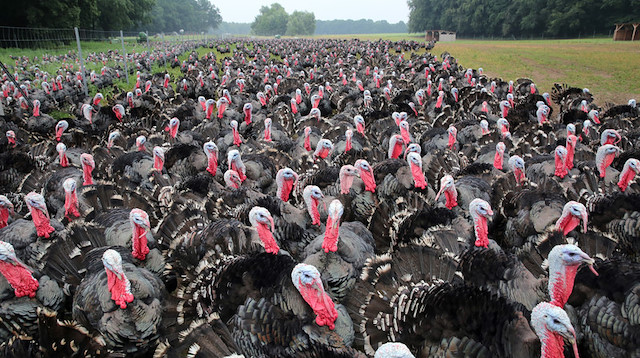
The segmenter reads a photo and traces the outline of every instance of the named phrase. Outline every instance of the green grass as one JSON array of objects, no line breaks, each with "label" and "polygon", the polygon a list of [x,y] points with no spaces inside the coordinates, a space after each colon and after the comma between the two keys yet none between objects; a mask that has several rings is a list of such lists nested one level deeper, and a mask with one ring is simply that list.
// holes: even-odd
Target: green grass
[{"label": "green grass", "polygon": [[[474,68],[482,67],[489,77],[499,77],[508,81],[523,77],[531,78],[542,92],[550,92],[554,82],[566,83],[572,86],[589,88],[596,98],[596,102],[601,105],[607,102],[626,103],[629,98],[640,99],[640,71],[638,67],[640,56],[640,48],[637,43],[619,42],[601,38],[597,39],[556,40],[513,40],[462,40],[446,43],[437,43],[432,53],[438,55],[446,51],[456,58],[462,66]],[[14,49],[0,49],[0,59],[8,65],[14,64],[9,55],[27,56],[31,59],[44,53],[53,54],[63,54],[70,50],[75,51],[75,42],[65,47],[44,50]],[[305,37],[308,38],[356,38],[364,40],[411,40],[422,41],[423,34],[397,34],[328,35]],[[119,39],[114,39],[113,42],[82,42],[83,56],[89,53],[122,49]],[[179,68],[154,65],[151,72],[169,72],[175,89],[175,83],[182,75]],[[137,44],[134,37],[127,37],[124,42],[127,52],[147,50],[146,43]],[[214,49],[200,48],[196,50],[199,58],[212,50],[216,55],[218,62],[228,54],[219,54]],[[135,78],[131,78],[128,84],[122,78],[115,85],[122,90],[133,88]],[[39,68],[53,74],[61,64],[44,64]],[[87,69],[99,71],[103,63],[90,62],[86,64]],[[164,43],[173,43],[186,37],[172,36],[165,36]],[[162,42],[162,38],[150,37],[150,44]],[[181,62],[188,57],[188,52],[178,57]],[[114,90],[102,89],[106,97]],[[200,40],[202,36],[191,36],[190,39]],[[91,94],[95,93],[95,88],[91,88]],[[272,60],[281,60],[277,56]],[[116,64],[108,63],[108,67]]]},{"label": "green grass", "polygon": [[462,66],[474,68],[482,67],[489,77],[499,77],[505,80],[514,80],[521,77],[531,78],[542,92],[550,92],[554,83],[564,83],[581,88],[588,87],[596,99],[596,103],[602,105],[608,102],[625,103],[631,98],[640,98],[640,72],[637,68],[640,58],[640,48],[637,43],[625,42],[615,42],[610,39],[583,39],[581,40],[540,40],[518,41],[484,41],[466,40],[444,43],[437,43],[432,53],[439,55],[446,51],[456,58]]}]

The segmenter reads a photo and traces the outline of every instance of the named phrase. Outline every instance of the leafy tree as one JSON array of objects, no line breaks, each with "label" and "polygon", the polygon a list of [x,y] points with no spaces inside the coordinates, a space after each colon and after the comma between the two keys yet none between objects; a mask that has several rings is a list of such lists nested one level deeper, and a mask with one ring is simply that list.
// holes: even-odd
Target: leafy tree
[{"label": "leafy tree", "polygon": [[183,28],[186,31],[197,31],[195,32],[207,31],[212,28],[217,28],[222,21],[219,10],[207,0],[182,0],[178,1],[172,0],[157,0],[157,3],[151,12],[151,22],[149,26],[139,28],[142,29],[147,29],[152,32],[167,32],[178,31]]},{"label": "leafy tree", "polygon": [[640,21],[640,0],[579,0],[575,1],[557,0],[453,0],[449,1],[433,0],[407,0],[410,9],[409,24],[409,31],[414,32],[440,29],[457,31],[461,36],[484,36],[523,37],[543,35],[557,37],[564,37],[595,34],[607,34],[615,23]]},{"label": "leafy tree", "polygon": [[289,20],[289,16],[283,7],[277,3],[273,3],[270,7],[264,6],[261,7],[259,15],[257,15],[251,26],[252,32],[253,34],[260,35],[271,36],[279,34],[285,34],[287,30],[287,25]]},{"label": "leafy tree", "polygon": [[294,36],[299,35],[313,35],[315,31],[316,26],[316,22],[314,13],[308,12],[299,11],[295,11],[289,16],[289,20],[287,24],[286,35]]},{"label": "leafy tree", "polygon": [[155,3],[155,0],[97,0],[97,4],[99,11],[97,21],[93,24],[95,28],[103,30],[125,30],[134,28],[136,25],[150,22],[149,14]]}]

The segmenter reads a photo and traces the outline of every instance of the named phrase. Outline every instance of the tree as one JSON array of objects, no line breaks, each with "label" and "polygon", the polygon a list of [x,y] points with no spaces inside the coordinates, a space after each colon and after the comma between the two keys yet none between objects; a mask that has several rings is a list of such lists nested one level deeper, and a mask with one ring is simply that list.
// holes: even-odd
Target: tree
[{"label": "tree", "polygon": [[181,29],[192,32],[208,31],[210,29],[218,27],[222,21],[219,10],[207,0],[182,0],[178,1],[172,0],[157,0],[157,3],[151,12],[151,21],[150,25],[140,29],[142,30],[147,29],[152,32],[167,32],[178,31]]},{"label": "tree", "polygon": [[290,16],[287,24],[286,35],[292,36],[303,35],[313,35],[315,31],[316,26],[316,22],[314,13],[308,12],[298,11],[294,11]]},{"label": "tree", "polygon": [[289,20],[289,16],[283,7],[277,3],[273,3],[270,7],[264,6],[261,7],[259,15],[257,15],[251,26],[252,34],[259,35],[271,36],[279,34],[285,34],[287,30],[287,25]]},{"label": "tree", "polygon": [[409,22],[409,32],[441,29],[457,31],[461,36],[488,36],[517,37],[541,36],[564,37],[597,34],[606,34],[611,31],[614,23],[640,21],[640,0],[578,0],[574,1],[558,0],[458,0],[452,1],[430,0],[407,0],[410,9]]},{"label": "tree", "polygon": [[123,30],[132,29],[140,24],[149,23],[150,19],[149,15],[152,9],[155,4],[155,0],[97,0],[99,12],[96,29],[105,30]]}]

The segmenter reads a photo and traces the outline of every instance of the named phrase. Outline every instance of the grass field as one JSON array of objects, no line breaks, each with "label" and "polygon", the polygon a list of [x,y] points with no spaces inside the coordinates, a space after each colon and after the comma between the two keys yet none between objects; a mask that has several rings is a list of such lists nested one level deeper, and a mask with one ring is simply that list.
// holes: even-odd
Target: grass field
[{"label": "grass field", "polygon": [[[506,81],[524,77],[532,79],[542,92],[550,92],[554,83],[566,83],[574,87],[589,88],[600,106],[608,102],[625,103],[631,98],[640,99],[640,47],[637,43],[627,42],[614,42],[609,38],[597,39],[549,40],[458,40],[454,42],[438,43],[431,52],[438,56],[445,51],[454,56],[463,67],[477,68],[481,66],[488,77],[499,77]],[[312,36],[312,38],[358,38],[364,40],[423,40],[423,34],[399,34],[330,35]]]},{"label": "grass field", "polygon": [[[640,99],[640,47],[637,43],[625,42],[614,42],[608,39],[557,40],[523,40],[519,41],[503,40],[484,41],[480,40],[462,40],[446,43],[437,43],[432,53],[439,55],[446,51],[457,58],[461,66],[475,68],[482,67],[489,77],[499,77],[505,80],[515,80],[521,77],[531,78],[542,92],[550,92],[554,82],[563,83],[582,88],[587,87],[594,94],[599,105],[603,105],[607,102],[626,103],[629,98]],[[422,41],[422,34],[399,34],[325,35],[311,38],[358,38],[364,40],[411,40]],[[44,53],[57,54],[64,53],[75,47],[75,43],[65,48],[44,50],[12,49],[0,49],[0,60],[6,63],[13,64],[8,55],[40,56]],[[119,40],[112,43],[106,42],[83,43],[83,53],[122,49]],[[134,38],[125,38],[125,46],[128,51],[146,51],[146,44],[136,44]],[[102,65],[98,63],[91,63],[86,66],[97,71]],[[201,55],[212,50],[203,48],[197,51]],[[179,76],[179,69],[171,72],[172,77]],[[165,38],[169,43],[174,40],[170,35]],[[150,41],[160,41],[151,37]],[[186,58],[186,53],[179,60]],[[42,68],[51,72],[50,68]]]},{"label": "grass field", "polygon": [[438,55],[446,51],[456,58],[462,66],[475,68],[482,67],[489,77],[500,77],[506,80],[514,80],[520,77],[530,77],[538,86],[539,90],[550,92],[553,83],[558,82],[581,88],[589,88],[600,106],[608,102],[625,103],[631,98],[640,99],[640,47],[637,43],[627,42],[615,42],[610,39],[587,39],[585,40],[544,40],[522,41],[486,41],[462,40],[446,43],[437,43],[432,52]]}]

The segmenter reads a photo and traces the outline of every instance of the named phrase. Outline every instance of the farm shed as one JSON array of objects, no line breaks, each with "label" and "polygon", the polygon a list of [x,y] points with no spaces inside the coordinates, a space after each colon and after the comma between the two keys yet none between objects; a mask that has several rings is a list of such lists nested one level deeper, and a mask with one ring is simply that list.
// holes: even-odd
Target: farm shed
[{"label": "farm shed", "polygon": [[439,41],[446,42],[455,41],[456,39],[456,32],[452,31],[444,30],[427,30],[425,36],[425,41]]},{"label": "farm shed", "polygon": [[622,24],[615,24],[616,27],[614,32],[613,39],[615,41],[635,41],[640,40],[640,28],[639,30],[640,23],[624,23]]}]

